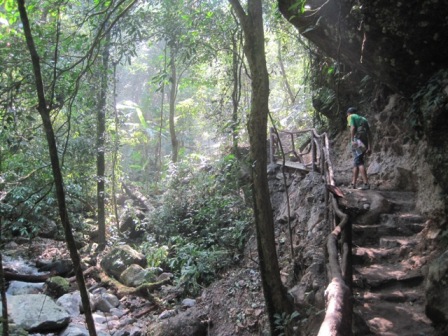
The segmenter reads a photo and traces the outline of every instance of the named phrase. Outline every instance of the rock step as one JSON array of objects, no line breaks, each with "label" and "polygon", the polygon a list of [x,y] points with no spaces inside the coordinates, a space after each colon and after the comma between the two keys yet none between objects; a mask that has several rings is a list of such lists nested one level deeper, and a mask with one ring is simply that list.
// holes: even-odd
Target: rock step
[{"label": "rock step", "polygon": [[411,212],[398,212],[400,213],[395,213],[387,214],[389,213],[382,214],[380,215],[380,219],[381,223],[383,223],[387,225],[396,225],[398,226],[404,224],[419,223],[423,224],[425,221],[425,217],[419,214]]},{"label": "rock step", "polygon": [[381,239],[384,238],[390,237],[390,239],[397,239],[403,238],[405,239],[414,235],[424,229],[424,224],[415,223],[411,223],[398,226],[386,225],[382,224],[368,225],[364,225],[354,224],[352,228],[353,237],[352,238],[354,245],[363,246],[372,246],[381,244]]},{"label": "rock step", "polygon": [[383,237],[379,238],[379,247],[382,248],[392,248],[403,247],[412,248],[416,246],[418,242],[417,241],[414,236],[410,237],[398,236],[385,236],[387,237]]},{"label": "rock step", "polygon": [[408,212],[414,210],[416,206],[416,197],[414,192],[392,191],[378,191],[379,194],[388,200],[392,204],[392,208],[393,212]]},{"label": "rock step", "polygon": [[403,262],[391,265],[389,264],[373,264],[369,266],[361,267],[354,267],[353,282],[353,286],[357,288],[370,288],[381,289],[399,284],[403,286],[418,286],[424,279],[424,277],[420,270],[414,269],[408,264]]},{"label": "rock step", "polygon": [[433,335],[434,331],[430,321],[424,314],[423,306],[410,301],[402,302],[392,302],[382,301],[380,306],[366,302],[357,304],[358,312],[366,323],[373,335],[390,336],[426,336]]},{"label": "rock step", "polygon": [[390,263],[397,260],[401,259],[407,255],[408,255],[411,250],[410,246],[402,246],[404,247],[392,248],[363,247],[354,247],[352,252],[353,264],[356,265],[368,265],[376,263],[388,262]]},{"label": "rock step", "polygon": [[390,288],[384,289],[378,292],[374,291],[354,292],[354,298],[358,304],[363,304],[369,302],[377,302],[375,301],[401,303],[406,302],[413,304],[424,304],[424,296],[423,294],[424,290],[421,286],[417,287],[413,287],[391,286]]}]

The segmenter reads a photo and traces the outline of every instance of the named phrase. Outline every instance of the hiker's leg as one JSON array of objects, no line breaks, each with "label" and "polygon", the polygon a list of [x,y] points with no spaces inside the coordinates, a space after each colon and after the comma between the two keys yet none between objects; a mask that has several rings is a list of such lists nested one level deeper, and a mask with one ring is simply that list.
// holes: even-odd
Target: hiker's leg
[{"label": "hiker's leg", "polygon": [[356,185],[359,172],[359,170],[358,166],[354,166],[353,168],[352,183],[355,187]]},{"label": "hiker's leg", "polygon": [[362,181],[363,179],[364,184],[368,184],[368,179],[365,167],[364,165],[360,165],[359,167],[359,171],[361,175]]}]

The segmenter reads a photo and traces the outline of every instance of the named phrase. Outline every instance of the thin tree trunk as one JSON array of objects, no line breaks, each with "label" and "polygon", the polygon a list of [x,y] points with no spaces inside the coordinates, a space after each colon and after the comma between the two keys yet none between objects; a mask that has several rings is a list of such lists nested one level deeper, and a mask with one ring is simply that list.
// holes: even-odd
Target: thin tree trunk
[{"label": "thin tree trunk", "polygon": [[[8,316],[7,301],[5,283],[5,279],[3,269],[3,262],[2,255],[0,252],[0,288],[2,308],[2,335],[4,336],[8,336],[9,334],[9,323]],[[0,251],[3,251],[3,241],[1,233],[3,231],[2,224],[2,219],[0,215]]]},{"label": "thin tree trunk", "polygon": [[35,80],[38,99],[38,111],[41,117],[46,135],[49,151],[58,204],[60,218],[63,226],[67,245],[75,269],[75,273],[85,314],[86,322],[90,336],[97,336],[89,300],[89,297],[82,271],[80,259],[72,232],[67,209],[63,181],[53,126],[51,122],[50,114],[45,96],[39,57],[34,42],[28,17],[25,6],[24,0],[17,0],[18,7],[29,52],[31,57]]},{"label": "thin tree trunk", "polygon": [[97,198],[98,236],[98,246],[99,250],[103,250],[106,245],[106,235],[105,212],[105,153],[106,121],[107,99],[108,80],[109,52],[109,46],[110,34],[107,34],[102,57],[101,82],[100,92],[97,110],[97,142],[96,146],[97,152]]},{"label": "thin tree trunk", "polygon": [[279,39],[278,44],[278,59],[280,67],[281,74],[283,78],[284,85],[288,94],[290,102],[290,104],[294,104],[295,100],[295,96],[292,90],[288,80],[283,61],[281,47],[281,42]]},{"label": "thin tree trunk", "polygon": [[238,111],[241,95],[241,71],[242,63],[241,58],[239,54],[239,47],[241,40],[241,32],[240,27],[237,27],[232,35],[232,47],[233,51],[232,56],[232,70],[233,80],[232,101],[232,105],[233,109],[232,114],[232,136],[233,152],[236,157],[239,157],[238,144],[238,138],[239,122]]},{"label": "thin tree trunk", "polygon": [[[2,217],[0,214],[0,291],[2,307],[2,336],[9,336],[9,325],[8,316],[7,303],[5,283],[5,279],[3,269],[3,261],[1,251],[3,251],[3,239],[2,234],[3,230],[2,223]],[[2,152],[0,146],[0,174],[2,171]],[[0,201],[1,203],[6,196],[6,193],[0,193]]]},{"label": "thin tree trunk", "polygon": [[283,332],[289,332],[276,329],[275,320],[275,315],[284,313],[289,314],[293,311],[293,307],[287,296],[287,292],[281,281],[275,241],[273,214],[270,200],[267,176],[267,133],[269,82],[265,56],[263,19],[262,18],[262,5],[261,0],[247,0],[247,15],[238,0],[228,0],[235,10],[243,28],[245,39],[244,51],[248,61],[251,74],[252,86],[251,108],[248,123],[248,128],[252,166],[254,209],[256,227],[259,262],[263,288],[270,325],[272,335],[278,335]]},{"label": "thin tree trunk", "polygon": [[113,81],[113,106],[115,118],[114,122],[115,132],[114,142],[114,146],[112,154],[112,170],[111,174],[112,184],[112,200],[116,225],[118,232],[120,228],[117,201],[116,193],[117,179],[116,172],[118,159],[119,143],[119,123],[118,110],[116,106],[116,63],[114,63],[113,72],[114,70]]},{"label": "thin tree trunk", "polygon": [[171,79],[170,77],[171,85],[170,93],[169,110],[169,126],[171,139],[172,149],[172,162],[177,162],[178,158],[179,144],[176,133],[175,126],[175,105],[177,93],[177,71],[175,61],[176,53],[175,46],[170,46],[170,61]]},{"label": "thin tree trunk", "polygon": [[[161,95],[160,118],[159,131],[158,136],[158,140],[156,148],[156,185],[159,181],[162,168],[162,136],[164,116],[164,111],[165,89],[165,81],[163,80],[161,86],[162,84],[161,91]],[[166,71],[167,65],[167,53],[166,46],[165,44],[164,51],[164,72]]]}]

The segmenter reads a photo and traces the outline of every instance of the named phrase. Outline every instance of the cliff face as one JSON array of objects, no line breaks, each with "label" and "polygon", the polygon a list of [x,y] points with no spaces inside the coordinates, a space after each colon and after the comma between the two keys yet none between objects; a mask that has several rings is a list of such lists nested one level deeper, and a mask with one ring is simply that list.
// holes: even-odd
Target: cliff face
[{"label": "cliff face", "polygon": [[448,185],[448,152],[444,150],[448,143],[448,48],[446,44],[448,32],[448,7],[440,0],[409,1],[361,0],[357,1],[337,0],[307,0],[302,14],[296,0],[278,0],[280,11],[300,32],[316,46],[317,63],[332,59],[336,72],[315,83],[317,88],[331,92],[332,104],[324,104],[322,96],[314,97],[315,108],[328,117],[336,133],[335,144],[338,153],[344,153],[340,165],[344,168],[344,162],[349,162],[345,125],[345,110],[350,106],[355,106],[370,120],[374,134],[374,154],[371,158],[369,170],[378,187],[387,189],[399,187],[419,191],[420,209],[441,217],[446,213]]},{"label": "cliff face", "polygon": [[418,87],[425,84],[434,73],[448,65],[448,49],[446,45],[448,22],[447,18],[448,10],[444,1],[438,0],[409,1],[393,0],[316,0],[304,1],[304,12],[300,14],[299,0],[278,0],[279,8],[283,15],[296,27],[302,35],[311,41],[328,56],[379,80],[395,91],[409,95],[415,92]]}]

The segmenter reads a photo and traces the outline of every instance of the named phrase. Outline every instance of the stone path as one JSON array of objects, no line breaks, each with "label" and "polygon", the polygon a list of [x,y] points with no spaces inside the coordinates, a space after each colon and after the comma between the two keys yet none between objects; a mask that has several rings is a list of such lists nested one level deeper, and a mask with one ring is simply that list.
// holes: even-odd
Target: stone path
[{"label": "stone path", "polygon": [[364,336],[370,335],[393,336],[433,336],[434,332],[429,319],[424,314],[424,286],[422,270],[426,262],[424,254],[416,250],[419,240],[419,233],[424,227],[425,219],[415,212],[415,198],[413,193],[407,192],[366,191],[379,193],[393,204],[391,213],[381,215],[378,223],[371,225],[364,225],[360,223],[353,223],[353,280],[355,335]]}]

